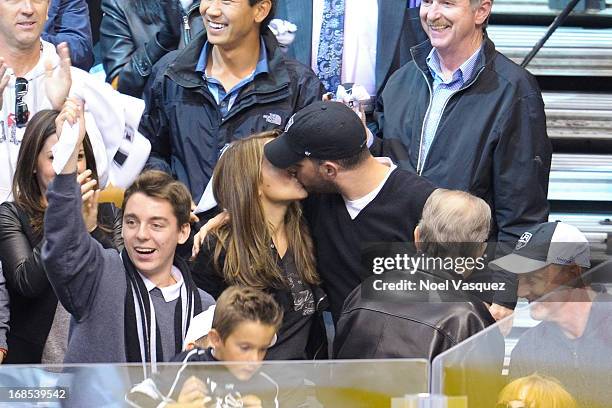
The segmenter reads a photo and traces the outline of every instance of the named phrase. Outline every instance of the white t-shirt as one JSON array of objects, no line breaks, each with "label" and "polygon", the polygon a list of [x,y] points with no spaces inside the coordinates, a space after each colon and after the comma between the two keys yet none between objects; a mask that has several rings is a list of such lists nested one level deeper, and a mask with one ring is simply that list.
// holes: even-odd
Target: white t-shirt
[{"label": "white t-shirt", "polygon": [[193,4],[193,0],[180,0],[181,5],[184,10],[187,11],[192,4]]},{"label": "white t-shirt", "polygon": [[360,211],[364,209],[378,194],[381,190],[387,181],[390,175],[397,167],[390,158],[386,157],[377,157],[376,160],[385,165],[389,167],[389,169],[386,175],[376,188],[364,196],[360,198],[353,200],[348,200],[343,197],[345,202],[346,207],[351,219],[355,219],[359,215]]},{"label": "white t-shirt", "polygon": [[[181,271],[177,267],[173,265],[171,270],[171,274],[175,281],[175,283],[168,286],[159,288],[162,294],[165,301],[170,302],[176,299],[180,296],[182,286],[184,282],[183,277]],[[148,292],[157,286],[150,280],[139,272],[138,273],[143,281]]]},{"label": "white t-shirt", "polygon": [[[130,185],[143,168],[150,151],[150,142],[137,131],[141,116],[144,109],[144,101],[117,92],[109,84],[97,80],[85,71],[72,67],[71,71],[72,81],[70,95],[85,100],[85,117],[87,133],[93,148],[99,178],[98,183],[103,189],[109,181],[116,186],[125,188]],[[11,187],[18,154],[26,127],[17,128],[14,121],[15,101],[15,75],[11,75],[9,82],[3,92],[3,103],[0,107],[0,202],[12,200]],[[28,81],[28,90],[23,99],[29,108],[30,118],[40,110],[51,109],[51,104],[46,95],[45,86],[45,62],[49,61],[55,67],[60,63],[55,46],[42,40],[42,50],[40,59],[34,68],[24,76]],[[118,151],[124,153],[127,158],[121,165],[113,160]]]}]

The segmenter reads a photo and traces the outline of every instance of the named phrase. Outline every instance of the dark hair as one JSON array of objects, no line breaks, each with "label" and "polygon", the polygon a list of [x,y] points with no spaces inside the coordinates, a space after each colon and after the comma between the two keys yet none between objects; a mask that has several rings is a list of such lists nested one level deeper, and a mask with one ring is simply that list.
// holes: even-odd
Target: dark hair
[{"label": "dark hair", "polygon": [[146,24],[159,24],[162,20],[162,16],[165,12],[162,7],[161,1],[157,0],[128,0],[128,5],[137,16]]},{"label": "dark hair", "polygon": [[188,190],[184,184],[178,181],[174,180],[171,176],[164,172],[156,170],[150,170],[142,173],[125,192],[122,207],[124,211],[129,198],[136,193],[141,193],[147,196],[168,201],[171,205],[179,227],[189,223],[190,217],[192,199]]},{"label": "dark hair", "polygon": [[[266,18],[262,21],[261,26],[260,32],[263,32],[270,22],[274,18],[276,10],[276,0],[269,0],[271,4],[270,10]],[[249,0],[249,3],[251,7],[264,0]]]},{"label": "dark hair", "polygon": [[366,144],[364,144],[360,151],[352,156],[346,158],[335,160],[330,160],[316,159],[318,166],[322,165],[324,162],[329,161],[336,163],[341,167],[347,170],[351,170],[364,162],[371,154]]},{"label": "dark hair", "polygon": [[[59,113],[55,110],[41,110],[32,116],[26,128],[19,150],[12,188],[13,195],[16,205],[26,212],[31,221],[32,230],[37,236],[42,232],[45,209],[41,190],[35,175],[37,168],[37,159],[48,137],[56,133],[55,121]],[[92,146],[87,134],[84,139],[83,144],[87,166],[92,172],[92,178],[98,179],[96,164]]]},{"label": "dark hair", "polygon": [[277,331],[280,326],[283,318],[283,312],[278,304],[271,295],[257,289],[245,286],[231,286],[224,290],[217,300],[212,323],[212,328],[216,330],[223,341],[228,338],[240,323],[247,321],[253,322],[257,322],[264,325],[273,326]]}]

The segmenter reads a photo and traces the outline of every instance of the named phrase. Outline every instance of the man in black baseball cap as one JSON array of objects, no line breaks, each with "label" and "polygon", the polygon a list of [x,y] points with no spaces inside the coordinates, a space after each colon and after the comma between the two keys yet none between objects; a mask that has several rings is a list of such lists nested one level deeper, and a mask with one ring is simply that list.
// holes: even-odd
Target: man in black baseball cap
[{"label": "man in black baseball cap", "polygon": [[297,163],[305,158],[313,158],[323,160],[333,160],[344,159],[356,155],[365,147],[367,139],[365,128],[362,123],[352,110],[342,103],[336,102],[316,102],[299,111],[290,118],[282,135],[265,146],[266,157],[275,167],[286,168]]},{"label": "man in black baseball cap", "polygon": [[[389,171],[389,167],[377,161],[371,156],[367,147],[367,138],[364,125],[354,111],[341,102],[316,102],[297,112],[288,122],[284,132],[277,139],[265,145],[265,156],[276,167],[287,168],[296,173],[297,178],[309,192],[324,192],[328,193],[341,192],[354,185],[351,180],[348,184],[342,182],[349,171],[359,168],[359,172],[350,172],[354,175],[367,176],[363,181],[370,185],[378,184],[380,175]],[[361,191],[352,192],[344,191],[350,195],[360,195]]]},{"label": "man in black baseball cap", "polygon": [[297,178],[311,194],[304,203],[304,210],[316,248],[318,270],[329,298],[331,312],[336,320],[339,316],[343,302],[350,292],[373,272],[367,272],[361,262],[362,243],[413,241],[413,232],[420,219],[424,204],[435,187],[420,176],[397,168],[388,158],[373,158],[367,146],[367,138],[364,124],[352,109],[339,102],[316,102],[299,111],[289,120],[284,133],[265,145],[265,157],[275,166],[288,169],[296,174]]}]

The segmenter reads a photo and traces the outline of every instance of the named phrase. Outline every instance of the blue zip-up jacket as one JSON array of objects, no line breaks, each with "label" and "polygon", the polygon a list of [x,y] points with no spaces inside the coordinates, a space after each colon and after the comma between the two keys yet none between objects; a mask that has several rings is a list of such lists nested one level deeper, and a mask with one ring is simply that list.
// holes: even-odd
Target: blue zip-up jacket
[{"label": "blue zip-up jacket", "polygon": [[[539,87],[534,77],[525,70],[495,50],[493,42],[485,36],[480,58],[475,70],[475,76],[450,98],[441,116],[438,128],[420,174],[438,187],[467,191],[483,199],[491,206],[493,218],[490,240],[513,244],[531,226],[548,221],[549,207],[547,197],[552,147],[547,135],[544,105]],[[382,142],[372,147],[376,154],[391,157],[402,168],[416,173],[425,116],[429,107],[433,79],[425,60],[432,48],[429,40],[412,48],[413,60],[396,72],[389,80],[378,102],[377,115]],[[515,277],[502,274],[507,283],[515,283]],[[495,302],[513,307],[514,300]]]},{"label": "blue zip-up jacket", "polygon": [[195,68],[206,40],[206,30],[196,37],[182,50],[166,54],[154,67],[144,95],[146,107],[138,130],[150,140],[152,148],[147,167],[167,172],[188,186],[195,203],[199,201],[211,176],[221,150],[227,143],[264,131],[283,128],[294,113],[313,102],[322,100],[323,88],[319,80],[311,69],[294,60],[285,57],[272,32],[266,28],[262,35],[267,51],[269,72],[260,74],[241,89],[228,115],[223,117],[201,73],[196,72]]}]

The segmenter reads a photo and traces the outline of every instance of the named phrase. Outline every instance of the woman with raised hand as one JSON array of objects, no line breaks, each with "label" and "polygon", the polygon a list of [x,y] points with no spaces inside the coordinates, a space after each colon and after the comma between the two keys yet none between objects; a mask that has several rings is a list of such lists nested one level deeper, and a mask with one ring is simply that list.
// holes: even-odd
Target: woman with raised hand
[{"label": "woman with raised hand", "polygon": [[219,206],[227,211],[229,219],[224,225],[212,228],[208,233],[192,268],[194,280],[198,286],[216,298],[229,285],[240,285],[254,287],[272,294],[284,310],[284,316],[276,344],[269,349],[266,359],[303,359],[321,356],[325,340],[320,311],[325,300],[325,295],[318,286],[319,278],[316,269],[312,242],[299,201],[307,197],[307,192],[295,177],[286,170],[276,168],[265,159],[263,152],[265,143],[277,136],[276,132],[265,132],[232,143],[219,159],[213,174],[213,192]]},{"label": "woman with raised hand", "polygon": [[[43,243],[43,221],[47,204],[45,195],[48,185],[55,176],[53,166],[53,147],[58,143],[63,123],[82,107],[78,101],[68,99],[65,103],[62,111],[46,110],[40,111],[31,118],[24,135],[18,156],[13,185],[14,202],[5,202],[0,205],[0,257],[10,296],[10,331],[8,337],[8,353],[5,363],[36,363],[51,364],[63,362],[68,336],[70,316],[59,302],[48,280],[41,261],[41,250]],[[110,204],[101,204],[95,207],[88,204],[88,197],[84,196],[83,217],[90,233],[106,248],[122,248],[121,227],[120,211]],[[78,163],[78,180],[85,192],[97,183],[96,165],[90,140],[86,136],[80,148]]]}]

